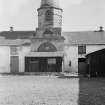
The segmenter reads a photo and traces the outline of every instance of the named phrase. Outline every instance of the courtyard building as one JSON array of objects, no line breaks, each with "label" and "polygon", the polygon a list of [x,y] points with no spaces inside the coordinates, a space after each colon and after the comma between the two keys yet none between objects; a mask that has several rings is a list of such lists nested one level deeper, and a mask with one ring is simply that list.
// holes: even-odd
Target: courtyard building
[{"label": "courtyard building", "polygon": [[[99,73],[97,74],[102,74],[104,72],[105,66],[103,66],[104,70],[93,70],[93,68],[94,67],[89,65],[93,65],[96,66],[94,68],[97,68],[97,64],[99,68],[105,63],[104,57],[105,41],[105,32],[102,26],[100,29],[96,31],[90,31],[70,32],[62,32],[62,12],[63,12],[62,8],[60,8],[59,4],[59,0],[41,0],[41,4],[39,8],[37,9],[38,13],[38,27],[33,31],[14,31],[13,26],[12,28],[11,26],[9,31],[4,31],[0,32],[0,73],[26,73],[47,72],[67,72],[81,74],[90,74],[88,73],[96,74],[97,71]],[[94,60],[90,60],[93,56],[94,55]],[[96,61],[95,65],[94,64],[95,60]]]}]

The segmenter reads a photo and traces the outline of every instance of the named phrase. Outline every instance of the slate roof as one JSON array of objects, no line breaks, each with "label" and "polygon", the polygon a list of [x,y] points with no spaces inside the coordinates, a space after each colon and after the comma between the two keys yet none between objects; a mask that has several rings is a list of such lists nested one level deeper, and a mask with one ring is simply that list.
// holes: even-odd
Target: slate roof
[{"label": "slate roof", "polygon": [[83,31],[79,32],[64,32],[63,31],[62,36],[64,36],[66,40],[65,39],[65,44],[105,44],[105,31],[102,32],[98,31]]},{"label": "slate roof", "polygon": [[22,39],[10,40],[6,39],[8,40],[2,39],[0,39],[0,46],[10,46],[14,45],[15,46],[19,46],[24,45],[24,46],[32,44],[31,43],[31,41],[27,39]]},{"label": "slate roof", "polygon": [[[94,44],[92,45],[97,44],[105,44],[105,31],[102,32],[98,31],[81,31],[79,32],[62,32],[62,36],[64,36],[65,40],[65,44],[75,45],[82,44]],[[11,44],[13,42],[10,40],[15,40],[15,43],[19,43],[21,42],[16,42],[16,39],[22,39],[20,40],[24,39],[23,40],[27,39],[27,40],[35,35],[35,31],[12,31],[14,32],[6,31],[2,31],[4,32],[0,32],[0,37],[4,37],[6,39],[10,41]],[[1,44],[1,40],[0,42]]]},{"label": "slate roof", "polygon": [[11,31],[13,32],[7,31],[2,31],[4,32],[0,32],[0,36],[5,37],[5,39],[26,39],[32,37],[34,34],[35,36],[35,31]]}]

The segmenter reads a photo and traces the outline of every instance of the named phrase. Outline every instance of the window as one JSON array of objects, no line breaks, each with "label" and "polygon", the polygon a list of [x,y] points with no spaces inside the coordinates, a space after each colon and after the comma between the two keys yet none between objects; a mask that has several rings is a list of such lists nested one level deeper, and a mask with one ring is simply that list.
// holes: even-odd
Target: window
[{"label": "window", "polygon": [[47,10],[45,16],[46,14],[46,21],[52,21],[53,19],[53,14],[51,10]]},{"label": "window", "polygon": [[11,51],[11,55],[18,55],[18,50],[16,46],[12,46],[10,50]]},{"label": "window", "polygon": [[79,45],[78,48],[78,54],[86,54],[86,45]]},{"label": "window", "polygon": [[43,43],[39,46],[38,51],[39,52],[56,52],[57,50],[55,46],[51,43],[50,42],[47,42]]},{"label": "window", "polygon": [[48,59],[48,64],[56,64],[56,59],[52,58],[53,59]]},{"label": "window", "polygon": [[52,35],[54,33],[48,29],[46,29],[44,33],[44,34],[48,34]]},{"label": "window", "polygon": [[78,62],[86,62],[86,58],[78,58]]}]

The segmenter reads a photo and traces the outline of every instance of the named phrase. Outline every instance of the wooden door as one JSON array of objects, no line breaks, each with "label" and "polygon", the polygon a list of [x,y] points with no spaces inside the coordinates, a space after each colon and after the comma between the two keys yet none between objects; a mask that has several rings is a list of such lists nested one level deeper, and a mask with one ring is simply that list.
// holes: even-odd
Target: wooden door
[{"label": "wooden door", "polygon": [[47,58],[39,58],[40,62],[40,70],[39,68],[40,72],[47,72]]},{"label": "wooden door", "polygon": [[30,61],[29,70],[29,72],[39,72],[39,61]]},{"label": "wooden door", "polygon": [[87,64],[84,62],[79,62],[78,65],[78,70],[79,74],[86,74],[87,72]]},{"label": "wooden door", "polygon": [[86,58],[79,58],[78,61],[78,73],[84,75],[87,73],[87,67]]},{"label": "wooden door", "polygon": [[56,58],[49,58],[48,61],[48,69],[47,67],[48,70],[46,71],[51,72],[56,72]]},{"label": "wooden door", "polygon": [[17,56],[11,56],[10,61],[11,59],[10,63],[11,61],[11,68],[10,66],[11,73],[18,73],[19,71],[19,57]]},{"label": "wooden door", "polygon": [[57,68],[56,72],[62,72],[62,57],[58,57],[57,60]]}]

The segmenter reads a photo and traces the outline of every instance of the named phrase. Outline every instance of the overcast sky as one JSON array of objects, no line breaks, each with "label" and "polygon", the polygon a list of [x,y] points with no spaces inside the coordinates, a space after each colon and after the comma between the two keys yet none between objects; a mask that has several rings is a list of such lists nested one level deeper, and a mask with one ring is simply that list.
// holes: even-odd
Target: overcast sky
[{"label": "overcast sky", "polygon": [[[58,0],[60,1],[60,5],[63,9],[63,26],[62,24],[63,31],[67,31],[90,30],[97,30],[99,26],[104,26],[105,28],[105,0]],[[37,13],[37,9],[40,5],[41,0],[0,0],[0,31],[6,30],[10,30],[9,29],[10,26],[14,26],[14,30],[35,30],[35,29],[37,26],[38,22]]]}]

